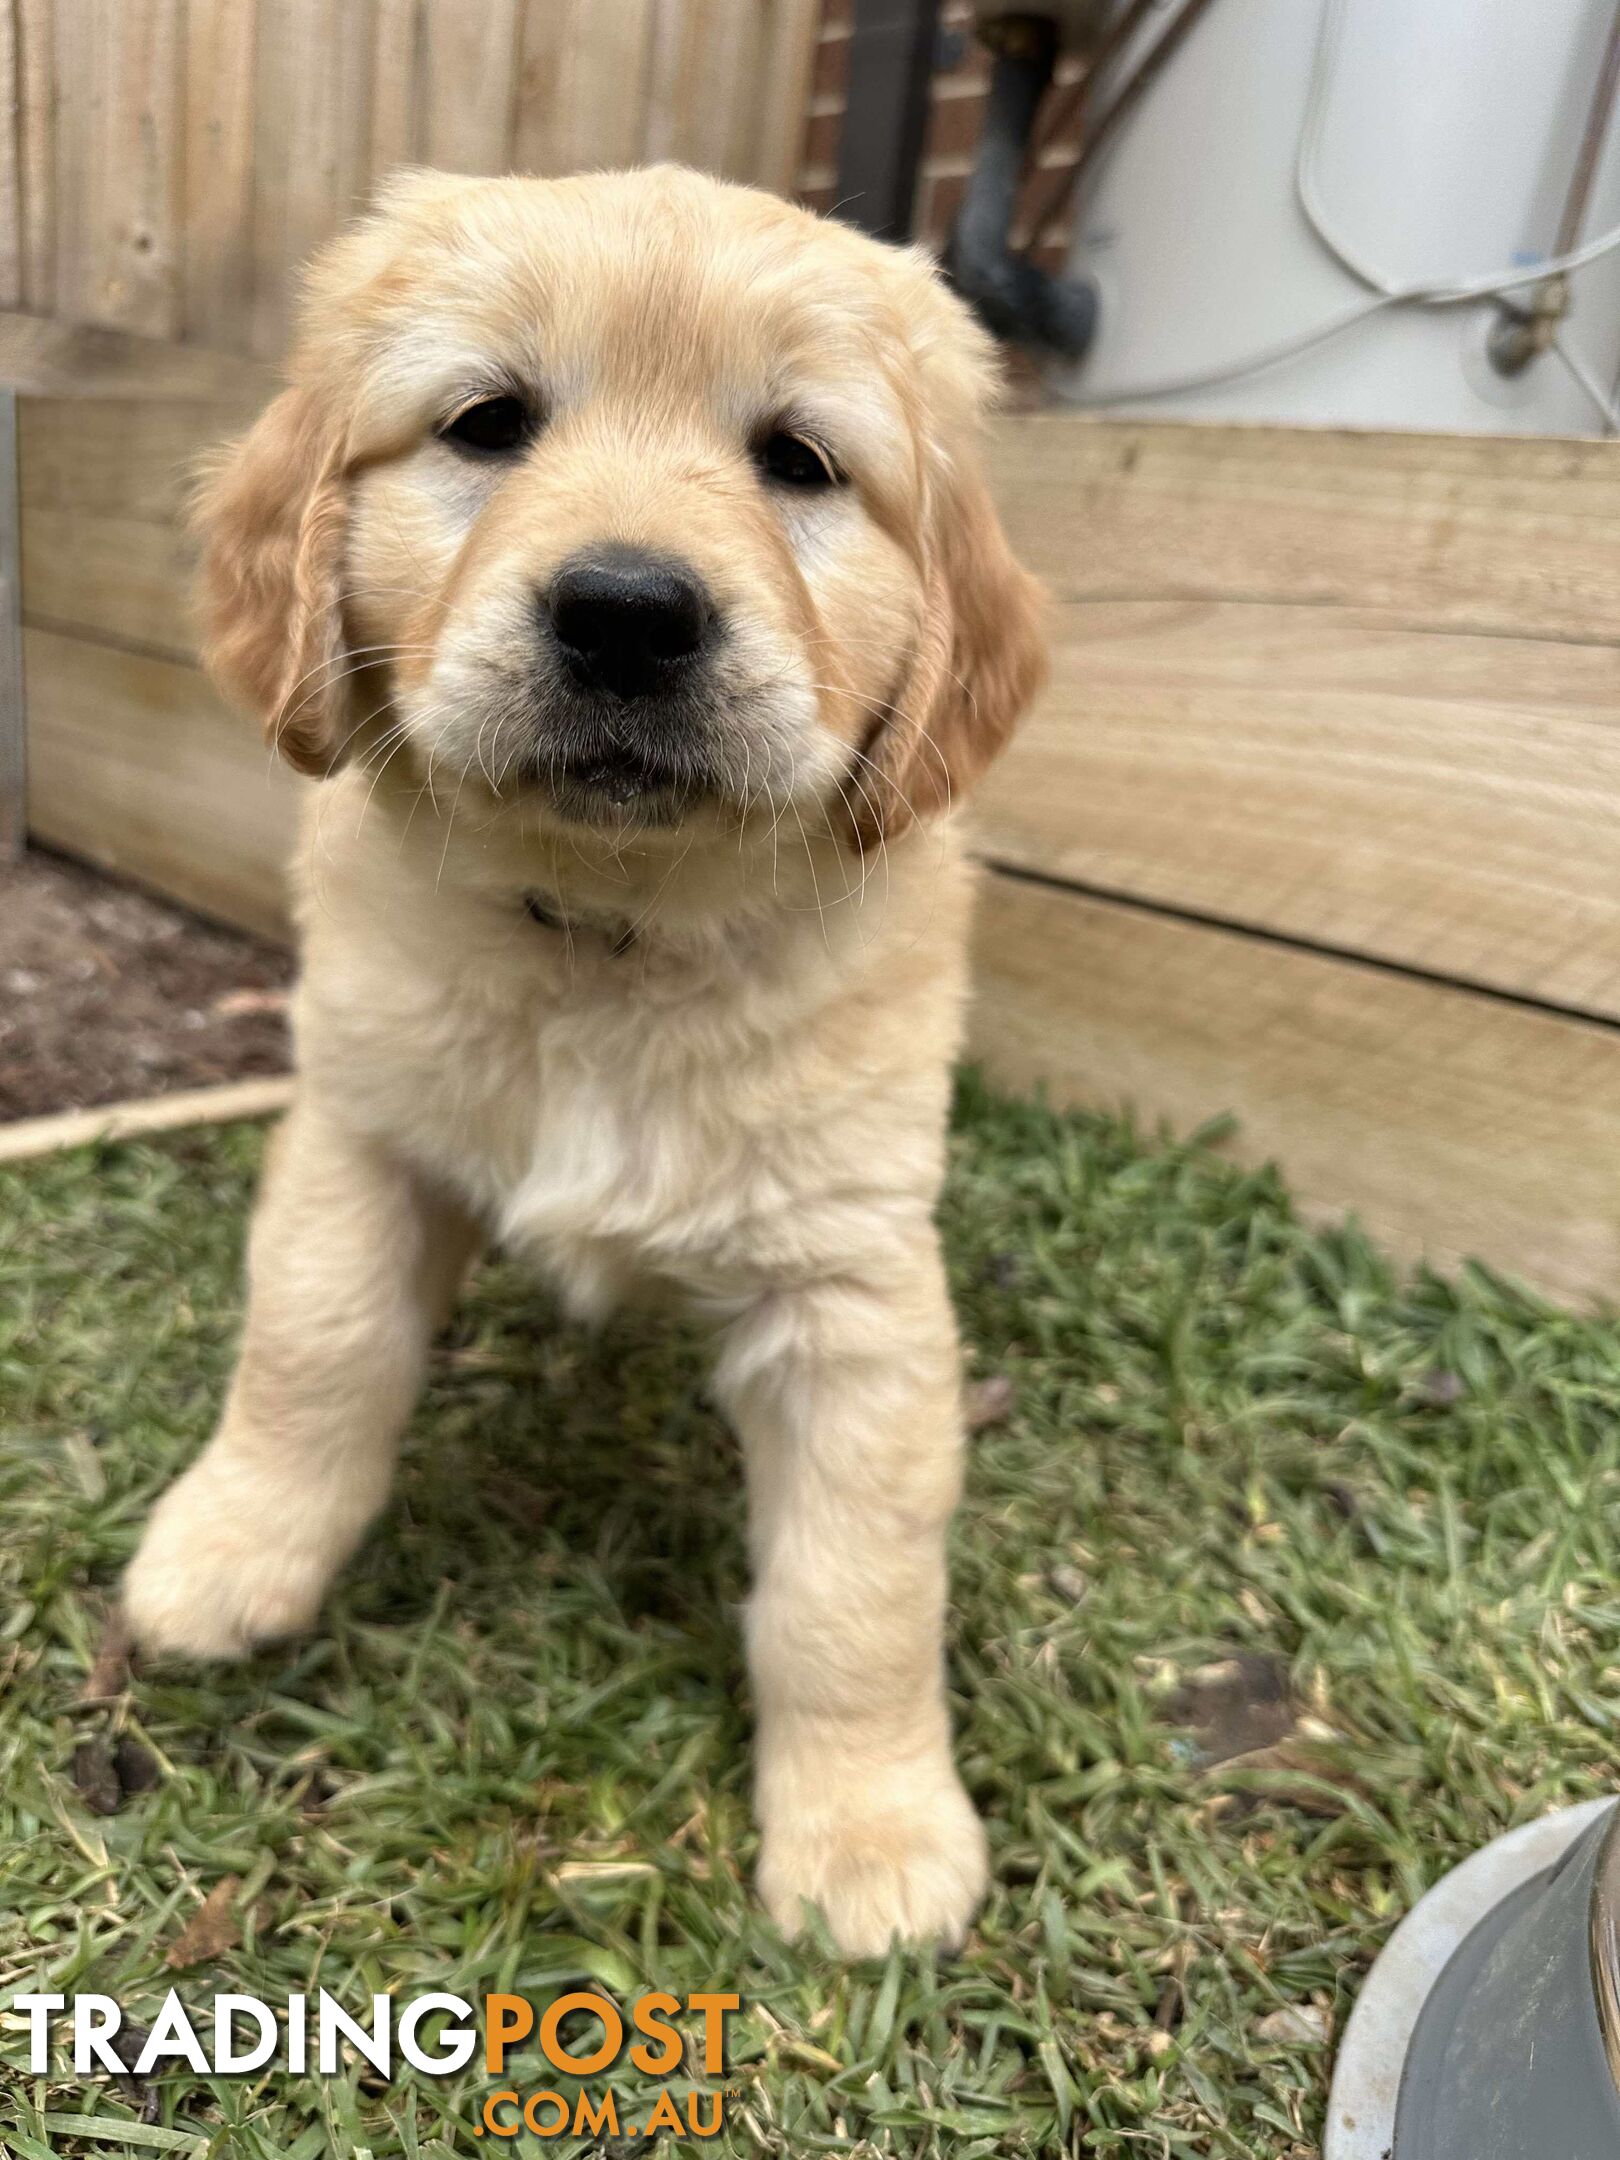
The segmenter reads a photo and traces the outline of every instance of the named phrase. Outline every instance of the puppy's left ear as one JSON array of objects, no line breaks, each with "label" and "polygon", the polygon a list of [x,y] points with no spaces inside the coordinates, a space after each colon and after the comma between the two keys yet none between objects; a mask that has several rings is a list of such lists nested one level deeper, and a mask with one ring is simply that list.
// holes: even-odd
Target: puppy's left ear
[{"label": "puppy's left ear", "polygon": [[259,714],[272,746],[301,772],[320,776],[337,769],[347,748],[350,691],[342,625],[341,574],[347,519],[347,484],[341,461],[341,438],[311,391],[297,386],[278,395],[246,438],[226,452],[198,492],[192,519],[203,543],[201,580],[205,662],[227,693]]},{"label": "puppy's left ear", "polygon": [[938,462],[924,539],[925,611],[910,666],[890,703],[878,714],[851,799],[858,843],[864,849],[960,802],[1003,747],[1046,676],[1042,589],[1014,558],[980,471],[969,443]]}]

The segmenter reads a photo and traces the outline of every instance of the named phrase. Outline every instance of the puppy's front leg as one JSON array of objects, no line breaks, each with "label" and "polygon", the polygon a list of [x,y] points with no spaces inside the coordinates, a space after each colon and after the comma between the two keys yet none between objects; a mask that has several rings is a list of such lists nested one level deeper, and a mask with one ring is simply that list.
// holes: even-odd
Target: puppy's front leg
[{"label": "puppy's front leg", "polygon": [[300,1101],[275,1138],[250,1238],[248,1315],[240,1358],[219,1428],[203,1454],[159,1502],[123,1586],[124,1607],[137,1642],[149,1651],[227,1657],[310,1625],[328,1584],[387,1495],[398,1438],[418,1391],[428,1338],[444,1316],[477,1237],[471,1222],[369,1139],[350,1133],[314,1103]]},{"label": "puppy's front leg", "polygon": [[820,1906],[841,1949],[853,1955],[881,1954],[892,1940],[959,1942],[986,1887],[985,1838],[954,1770],[944,1692],[942,1647],[946,1527],[959,1491],[961,1446],[959,1352],[937,1252],[930,1233],[884,1268],[767,1295],[732,1327],[717,1374],[718,1391],[738,1429],[747,1459],[755,1578],[747,1630],[758,1721],[756,1795],[763,1840],[758,1882],[765,1905],[787,1933],[798,1931],[805,1900]]}]

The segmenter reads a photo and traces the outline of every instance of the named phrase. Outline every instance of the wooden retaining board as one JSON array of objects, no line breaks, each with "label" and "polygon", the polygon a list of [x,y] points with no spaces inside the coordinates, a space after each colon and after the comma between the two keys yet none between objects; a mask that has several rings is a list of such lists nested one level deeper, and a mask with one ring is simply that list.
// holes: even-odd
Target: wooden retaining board
[{"label": "wooden retaining board", "polygon": [[23,632],[29,735],[28,778],[31,828],[39,839],[176,898],[200,911],[268,936],[286,935],[285,867],[293,841],[297,783],[270,755],[253,723],[227,707],[196,666],[32,627]]},{"label": "wooden retaining board", "polygon": [[1620,1288],[1620,1030],[1417,978],[1371,963],[1322,955],[991,871],[980,896],[970,1048],[1000,1082],[1020,1091],[1044,1086],[1053,1102],[1121,1110],[1184,1135],[1225,1111],[1238,1121],[1229,1149],[1239,1161],[1279,1161],[1308,1209],[1336,1217],[1349,1210],[1398,1251],[1447,1268],[1470,1254],[1565,1298],[1611,1300]]},{"label": "wooden retaining board", "polygon": [[206,399],[151,396],[132,350],[106,370],[115,394],[27,396],[18,401],[29,827],[46,842],[160,890],[207,914],[274,937],[288,932],[284,867],[291,846],[298,784],[286,768],[272,760],[253,721],[226,704],[198,667],[191,590],[195,550],[183,520],[198,457],[250,423],[269,386],[253,363],[230,363],[242,386],[232,395],[215,379]]},{"label": "wooden retaining board", "polygon": [[1232,428],[1107,426],[1044,417],[1004,424],[996,441],[998,495],[1020,551],[1052,587],[1053,681],[1040,707],[980,793],[976,809],[989,856],[1085,886],[1620,1018],[1620,445]]}]

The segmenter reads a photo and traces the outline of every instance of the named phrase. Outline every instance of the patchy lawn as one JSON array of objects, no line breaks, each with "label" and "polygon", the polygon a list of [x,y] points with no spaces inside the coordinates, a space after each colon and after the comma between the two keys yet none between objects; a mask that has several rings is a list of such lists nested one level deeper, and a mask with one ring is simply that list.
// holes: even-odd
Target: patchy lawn
[{"label": "patchy lawn", "polygon": [[[954,1550],[953,1682],[966,1780],[990,1822],[996,1889],[962,1957],[852,1967],[781,1943],[750,1901],[741,1491],[733,1445],[703,1401],[700,1347],[665,1323],[626,1319],[595,1339],[558,1323],[515,1267],[487,1266],[436,1362],[395,1500],[308,1643],[237,1669],[147,1673],[109,1702],[81,1705],[108,1595],[150,1500],[208,1432],[237,1327],[240,1243],[261,1135],[240,1128],[54,1158],[0,1176],[0,2008],[23,1986],[110,1993],[148,2017],[171,1983],[190,2001],[327,1986],[360,2015],[374,1993],[735,1988],[725,2132],[695,2153],[1302,2155],[1315,2151],[1333,2042],[1369,1960],[1399,1915],[1450,1863],[1508,1824],[1614,1786],[1620,1606],[1611,1567],[1620,1485],[1620,1334],[1471,1275],[1454,1285],[1400,1275],[1357,1235],[1302,1227],[1275,1177],[1235,1172],[1205,1147],[1150,1144],[1118,1123],[993,1102],[964,1083],[944,1223],[975,1376],[1012,1382],[1011,1414],[979,1431]],[[17,2156],[181,2152],[264,2158],[466,2154],[489,2079],[167,2075],[156,2085],[27,2076],[18,2020],[0,2035],[0,2141]],[[556,2082],[515,2056],[519,2087]]]}]

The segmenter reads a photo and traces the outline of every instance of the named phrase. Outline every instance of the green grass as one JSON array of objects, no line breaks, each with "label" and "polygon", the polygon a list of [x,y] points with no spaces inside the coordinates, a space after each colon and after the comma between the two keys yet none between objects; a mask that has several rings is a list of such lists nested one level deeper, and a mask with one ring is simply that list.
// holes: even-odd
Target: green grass
[{"label": "green grass", "polygon": [[[56,1157],[0,1178],[0,2007],[25,1984],[113,1993],[140,2016],[172,1982],[162,1958],[211,1886],[240,1876],[240,1944],[177,1978],[187,2000],[328,1986],[359,2011],[373,1992],[735,1987],[728,2126],[710,2153],[1301,2155],[1316,2149],[1332,2044],[1368,1962],[1402,1911],[1452,1862],[1501,1828],[1613,1784],[1620,1614],[1610,1555],[1620,1491],[1620,1335],[1470,1273],[1454,1285],[1398,1273],[1360,1235],[1303,1227],[1277,1180],[1106,1122],[993,1102],[964,1084],[943,1221],[973,1370],[1013,1380],[1011,1418],[978,1434],[953,1556],[952,1676],[966,1780],[990,1822],[996,1887],[963,1956],[843,1968],[819,1947],[785,1948],[748,1896],[747,1701],[735,1620],[744,1580],[736,1451],[703,1400],[700,1345],[666,1323],[627,1319],[594,1338],[558,1324],[517,1269],[486,1267],[437,1361],[394,1501],[309,1642],[237,1669],[146,1673],[114,1706],[79,1705],[107,1597],[151,1499],[208,1432],[237,1327],[239,1247],[261,1136],[245,1128]],[[0,2036],[0,2139],[17,2155],[206,2151],[250,2160],[578,2149],[475,2142],[482,2070],[446,2082],[168,2077],[148,2096],[100,2079],[29,2078],[15,2027]],[[1301,1723],[1284,1756],[1211,1770],[1190,1718],[1186,1676],[1237,1651],[1286,1661]],[[126,1735],[155,1757],[159,1781],[106,1817],[90,1813],[72,1775],[83,1742]]]}]

